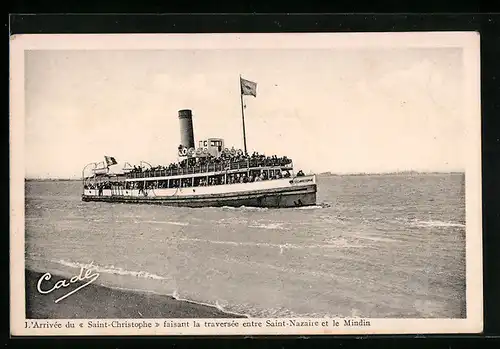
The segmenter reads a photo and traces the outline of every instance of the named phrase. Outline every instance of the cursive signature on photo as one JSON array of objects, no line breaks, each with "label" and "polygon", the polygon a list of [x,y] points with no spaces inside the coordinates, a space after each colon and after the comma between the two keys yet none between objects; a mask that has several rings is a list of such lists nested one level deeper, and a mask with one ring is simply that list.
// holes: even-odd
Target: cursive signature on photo
[{"label": "cursive signature on photo", "polygon": [[87,266],[82,266],[78,275],[73,276],[70,280],[62,279],[56,282],[52,288],[48,289],[46,287],[42,287],[43,281],[49,281],[53,276],[48,272],[41,276],[37,284],[37,289],[39,293],[44,294],[48,294],[56,290],[61,288],[65,288],[75,283],[80,282],[86,282],[83,284],[59,298],[55,300],[55,304],[75,293],[81,289],[87,286],[93,282],[98,278],[100,274],[92,270],[93,262],[92,262]]}]

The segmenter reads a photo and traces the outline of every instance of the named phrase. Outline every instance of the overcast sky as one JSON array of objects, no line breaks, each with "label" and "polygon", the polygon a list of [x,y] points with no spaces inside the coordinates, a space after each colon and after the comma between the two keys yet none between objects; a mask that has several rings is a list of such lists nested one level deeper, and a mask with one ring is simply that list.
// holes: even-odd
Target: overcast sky
[{"label": "overcast sky", "polygon": [[267,154],[286,155],[294,160],[297,170],[340,173],[414,170],[423,171],[457,171],[466,169],[462,143],[464,132],[462,83],[464,78],[462,50],[458,48],[439,48],[334,49],[129,50],[125,51],[43,50],[25,52],[25,87],[26,125],[25,144],[27,177],[79,177],[83,166],[89,162],[102,161],[104,155],[114,156],[121,165],[126,161],[136,165],[142,160],[155,164],[167,164],[177,159],[177,147],[180,141],[178,109],[193,109],[195,141],[211,136],[224,138],[227,145],[243,149],[239,89],[239,75],[257,83],[257,98],[246,96],[246,128],[248,149]]}]

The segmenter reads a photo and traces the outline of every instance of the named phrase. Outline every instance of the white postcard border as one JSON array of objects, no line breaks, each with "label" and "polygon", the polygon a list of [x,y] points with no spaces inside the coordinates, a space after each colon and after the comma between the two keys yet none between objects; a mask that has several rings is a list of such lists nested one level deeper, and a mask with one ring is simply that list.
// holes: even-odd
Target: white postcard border
[{"label": "white postcard border", "polygon": [[[408,33],[384,33],[230,34],[81,34],[56,35],[36,34],[11,36],[10,53],[10,106],[10,266],[11,335],[34,335],[252,335],[275,335],[356,334],[477,333],[483,331],[482,248],[481,184],[480,84],[479,34],[475,32],[412,32]],[[24,51],[45,49],[58,50],[68,49],[105,50],[127,49],[140,50],[178,49],[313,48],[381,48],[385,47],[459,47],[464,49],[465,80],[464,87],[465,114],[467,118],[464,153],[467,158],[466,183],[466,319],[350,319],[371,323],[355,327],[332,326],[333,320],[343,324],[346,318],[312,319],[293,319],[299,321],[329,321],[329,325],[309,326],[263,327],[255,326],[243,327],[243,323],[252,321],[264,323],[268,320],[289,322],[289,319],[115,319],[130,323],[150,323],[152,327],[107,327],[88,328],[88,322],[103,323],[113,323],[113,319],[57,320],[25,320],[24,254],[25,250],[24,219]],[[163,326],[167,321],[172,323],[185,321],[194,322],[235,322],[239,327],[207,327],[173,328]],[[27,322],[43,324],[44,328],[35,328]],[[72,323],[75,327],[68,328],[67,323]]]}]

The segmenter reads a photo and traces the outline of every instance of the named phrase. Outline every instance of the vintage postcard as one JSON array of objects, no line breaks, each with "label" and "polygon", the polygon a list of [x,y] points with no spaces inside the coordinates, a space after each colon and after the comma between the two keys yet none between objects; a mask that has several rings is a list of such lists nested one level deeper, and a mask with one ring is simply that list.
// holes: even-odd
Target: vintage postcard
[{"label": "vintage postcard", "polygon": [[78,35],[17,35],[11,37],[10,123],[11,165],[11,335],[263,335],[479,333],[483,330],[479,37],[475,32],[403,33]]}]

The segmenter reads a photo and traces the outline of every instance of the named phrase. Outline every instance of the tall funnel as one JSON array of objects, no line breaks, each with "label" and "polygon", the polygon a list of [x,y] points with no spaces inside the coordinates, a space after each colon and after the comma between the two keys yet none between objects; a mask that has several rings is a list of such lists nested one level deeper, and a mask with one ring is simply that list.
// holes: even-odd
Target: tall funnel
[{"label": "tall funnel", "polygon": [[192,118],[192,111],[188,109],[183,110],[178,110],[178,114],[180,125],[181,145],[189,149],[195,147],[193,127]]}]

